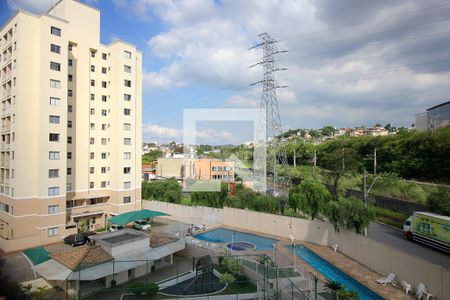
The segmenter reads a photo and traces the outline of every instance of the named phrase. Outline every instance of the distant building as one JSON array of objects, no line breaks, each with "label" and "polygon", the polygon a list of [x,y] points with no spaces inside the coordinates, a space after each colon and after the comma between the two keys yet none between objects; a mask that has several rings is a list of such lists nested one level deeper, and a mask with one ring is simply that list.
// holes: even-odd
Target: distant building
[{"label": "distant building", "polygon": [[372,128],[368,128],[367,130],[367,134],[371,136],[385,136],[389,135],[389,131],[383,127],[374,127]]},{"label": "distant building", "polygon": [[156,172],[156,176],[159,178],[174,178],[181,182],[188,178],[198,180],[218,180],[230,182],[234,182],[234,163],[216,159],[202,158],[204,159],[190,158],[159,158],[157,163]]},{"label": "distant building", "polygon": [[445,127],[450,125],[450,101],[445,102],[427,109],[425,112],[421,113],[415,115],[415,128],[420,131],[432,131],[439,128]]}]

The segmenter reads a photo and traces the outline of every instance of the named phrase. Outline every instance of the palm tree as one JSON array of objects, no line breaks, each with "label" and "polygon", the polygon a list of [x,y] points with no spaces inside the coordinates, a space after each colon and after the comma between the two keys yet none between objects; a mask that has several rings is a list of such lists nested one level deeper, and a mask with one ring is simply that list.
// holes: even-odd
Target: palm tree
[{"label": "palm tree", "polygon": [[341,283],[337,281],[333,280],[329,280],[325,283],[325,287],[329,289],[334,299],[337,299],[338,294],[339,290],[343,287]]}]

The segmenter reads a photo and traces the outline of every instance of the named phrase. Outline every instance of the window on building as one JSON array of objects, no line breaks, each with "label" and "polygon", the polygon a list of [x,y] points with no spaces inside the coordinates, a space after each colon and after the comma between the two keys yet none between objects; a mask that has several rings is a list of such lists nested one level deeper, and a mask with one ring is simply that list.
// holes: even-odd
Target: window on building
[{"label": "window on building", "polygon": [[70,120],[68,120],[67,126],[68,128],[72,128],[72,121]]},{"label": "window on building", "polygon": [[107,184],[106,185],[106,181],[101,181],[101,186],[100,184],[101,188],[106,188]]},{"label": "window on building", "polygon": [[107,124],[102,124],[102,130],[107,130]]},{"label": "window on building", "polygon": [[51,34],[57,36],[61,36],[61,29],[53,26],[51,26]]},{"label": "window on building", "polygon": [[73,110],[73,109],[72,105],[68,105],[68,112],[72,112]]},{"label": "window on building", "polygon": [[52,227],[54,228],[49,228],[48,231],[48,237],[57,236],[59,234],[59,230],[58,227]]},{"label": "window on building", "polygon": [[107,74],[107,68],[106,67],[102,67],[102,71],[101,69],[102,74]]},{"label": "window on building", "polygon": [[106,173],[106,167],[101,167],[101,173],[104,174]]},{"label": "window on building", "polygon": [[68,92],[68,96],[71,97],[73,96],[73,90],[69,89]]},{"label": "window on building", "polygon": [[66,192],[71,192],[72,190],[72,184],[71,183],[67,183],[66,186]]},{"label": "window on building", "polygon": [[48,177],[51,178],[55,178],[59,177],[59,169],[49,169],[49,173]]},{"label": "window on building", "polygon": [[124,66],[124,72],[129,73],[131,73],[131,66],[125,65]]},{"label": "window on building", "polygon": [[125,108],[124,111],[124,115],[129,116],[131,115],[131,109]]},{"label": "window on building", "polygon": [[52,160],[59,160],[60,158],[60,152],[56,151],[49,151],[49,159]]},{"label": "window on building", "polygon": [[90,182],[90,187],[92,190],[95,186],[95,183],[94,182]]},{"label": "window on building", "polygon": [[124,182],[123,184],[123,188],[126,189],[130,189],[131,187],[131,182]]},{"label": "window on building", "polygon": [[90,85],[93,86],[95,86],[95,80],[91,79],[90,81]]},{"label": "window on building", "polygon": [[131,95],[129,94],[124,94],[124,100],[126,101],[130,101],[131,99]]},{"label": "window on building", "polygon": [[49,123],[54,124],[59,124],[60,122],[60,116],[50,115],[49,118]]},{"label": "window on building", "polygon": [[67,152],[67,159],[72,159],[72,152]]},{"label": "window on building", "polygon": [[55,44],[51,44],[51,52],[59,54],[61,53],[61,48],[60,46]]},{"label": "window on building", "polygon": [[51,70],[60,71],[61,69],[61,64],[56,62],[51,61],[50,64],[50,68]]},{"label": "window on building", "polygon": [[60,136],[60,134],[56,133],[50,133],[49,136],[49,141],[54,142],[59,142]]},{"label": "window on building", "polygon": [[131,152],[124,152],[123,155],[124,160],[130,160],[131,158]]},{"label": "window on building", "polygon": [[68,81],[71,82],[73,81],[73,75],[72,74],[68,74]]},{"label": "window on building", "polygon": [[129,123],[124,123],[124,130],[126,131],[130,131],[131,129],[131,124]]},{"label": "window on building", "polygon": [[102,95],[102,102],[107,102],[107,96],[106,95]]},{"label": "window on building", "polygon": [[90,152],[90,159],[95,159],[95,153],[94,152]]},{"label": "window on building", "polygon": [[71,175],[72,173],[72,169],[71,168],[67,168],[66,173],[68,174],[66,175]]},{"label": "window on building", "polygon": [[55,196],[59,195],[59,187],[49,187],[48,190],[48,196]]},{"label": "window on building", "polygon": [[106,81],[102,81],[102,88],[107,88],[107,82]]},{"label": "window on building", "polygon": [[104,145],[108,144],[107,143],[107,139],[106,138],[102,138],[101,140],[101,144]]},{"label": "window on building", "polygon": [[91,57],[94,58],[95,58],[96,54],[96,51],[92,50],[91,51]]},{"label": "window on building", "polygon": [[68,46],[68,50],[71,51],[73,50],[73,44],[69,44]]},{"label": "window on building", "polygon": [[92,108],[90,110],[90,115],[95,115],[95,110],[96,109]]},{"label": "window on building", "polygon": [[70,136],[67,137],[67,142],[68,144],[72,144],[72,137]]},{"label": "window on building", "polygon": [[58,80],[50,79],[50,87],[55,88],[60,88],[60,81]]},{"label": "window on building", "polygon": [[131,58],[131,52],[127,51],[124,51],[124,57],[127,58]]},{"label": "window on building", "polygon": [[95,100],[95,94],[90,94],[90,100],[93,101]]},{"label": "window on building", "polygon": [[106,159],[107,155],[106,153],[101,153],[101,159]]},{"label": "window on building", "polygon": [[72,59],[68,59],[68,66],[73,66],[73,60]]},{"label": "window on building", "polygon": [[95,65],[92,65],[90,66],[91,72],[95,72]]},{"label": "window on building", "polygon": [[124,85],[127,87],[131,87],[131,80],[126,80],[125,78],[124,83]]},{"label": "window on building", "polygon": [[103,116],[107,116],[107,110],[106,109],[102,109],[101,113],[102,115]]},{"label": "window on building", "polygon": [[131,203],[131,197],[130,196],[127,196],[123,197],[123,203]]},{"label": "window on building", "polygon": [[90,130],[95,130],[95,123],[90,123]]},{"label": "window on building", "polygon": [[102,53],[102,58],[103,60],[107,60],[107,54],[106,53]]},{"label": "window on building", "polygon": [[94,167],[90,167],[90,174],[94,174],[95,172],[95,168]]},{"label": "window on building", "polygon": [[124,145],[131,145],[131,138],[124,138]]},{"label": "window on building", "polygon": [[131,168],[129,167],[124,167],[123,169],[123,173],[126,174],[130,174],[131,172]]},{"label": "window on building", "polygon": [[93,145],[95,144],[95,138],[90,138],[90,144]]}]

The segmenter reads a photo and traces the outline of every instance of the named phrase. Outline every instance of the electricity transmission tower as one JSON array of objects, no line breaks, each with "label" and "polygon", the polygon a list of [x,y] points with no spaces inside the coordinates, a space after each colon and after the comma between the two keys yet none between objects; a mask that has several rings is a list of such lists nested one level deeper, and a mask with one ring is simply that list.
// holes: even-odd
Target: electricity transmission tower
[{"label": "electricity transmission tower", "polygon": [[[267,172],[269,175],[268,186],[276,194],[279,187],[288,187],[290,184],[290,180],[285,143],[281,140],[282,129],[281,120],[279,112],[276,89],[288,87],[286,86],[279,86],[275,78],[275,72],[285,70],[287,68],[278,68],[277,64],[274,58],[276,54],[288,52],[285,50],[279,51],[276,45],[277,41],[267,33],[263,33],[258,36],[262,42],[250,48],[251,49],[262,47],[263,51],[263,60],[249,67],[251,68],[258,65],[262,65],[264,74],[263,79],[250,85],[262,84],[263,89],[260,110],[265,111],[266,123],[266,128],[267,154]],[[286,173],[286,176],[280,176],[279,172],[282,167]]]}]

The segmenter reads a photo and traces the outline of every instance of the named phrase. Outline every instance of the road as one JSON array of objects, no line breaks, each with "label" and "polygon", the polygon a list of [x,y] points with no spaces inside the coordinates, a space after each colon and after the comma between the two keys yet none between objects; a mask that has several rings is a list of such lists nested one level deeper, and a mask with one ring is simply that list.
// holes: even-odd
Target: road
[{"label": "road", "polygon": [[389,245],[402,251],[407,253],[421,258],[422,259],[447,269],[450,270],[450,255],[445,254],[445,253],[415,242],[410,241],[405,238],[402,231],[393,228],[388,226],[375,223],[371,223],[369,227],[368,233],[368,237],[376,241],[384,243]]}]

